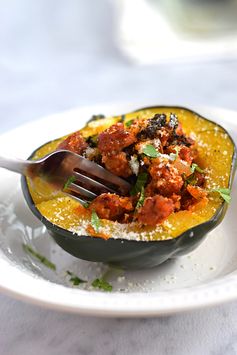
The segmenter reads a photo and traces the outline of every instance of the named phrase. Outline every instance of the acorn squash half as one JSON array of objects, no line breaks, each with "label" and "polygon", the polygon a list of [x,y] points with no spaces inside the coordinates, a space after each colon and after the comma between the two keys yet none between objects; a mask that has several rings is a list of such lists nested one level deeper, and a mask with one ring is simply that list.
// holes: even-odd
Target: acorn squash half
[{"label": "acorn squash half", "polygon": [[[108,231],[108,236],[91,236],[84,232],[86,223],[90,222],[90,213],[75,200],[67,196],[62,192],[56,192],[46,183],[39,178],[35,179],[33,185],[29,179],[22,177],[22,187],[25,198],[31,210],[47,228],[49,233],[62,248],[74,256],[86,260],[107,263],[125,268],[144,268],[153,267],[162,263],[168,259],[188,253],[196,248],[211,230],[217,226],[224,217],[228,205],[216,192],[210,192],[208,204],[204,207],[192,211],[186,210],[173,213],[159,227],[146,227],[142,228],[136,225],[121,225],[120,223],[106,220],[100,221]],[[236,147],[230,135],[219,125],[186,108],[176,107],[159,106],[144,108],[124,115],[111,117],[95,116],[80,131],[85,138],[99,133],[114,124],[121,121],[126,123],[128,120],[154,116],[157,112],[169,115],[171,112],[177,115],[186,135],[194,134],[199,154],[198,163],[208,172],[206,178],[206,188],[210,191],[215,188],[231,188],[236,166]],[[58,139],[45,144],[32,153],[29,159],[37,159],[55,150],[58,145],[65,137]]]}]

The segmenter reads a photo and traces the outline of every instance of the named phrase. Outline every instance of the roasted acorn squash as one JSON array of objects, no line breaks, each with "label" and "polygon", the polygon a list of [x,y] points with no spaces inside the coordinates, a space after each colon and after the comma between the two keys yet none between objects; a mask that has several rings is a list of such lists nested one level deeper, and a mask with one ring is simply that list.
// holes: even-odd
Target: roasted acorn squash
[{"label": "roasted acorn squash", "polygon": [[[33,185],[31,181],[23,176],[22,181],[23,193],[28,204],[33,213],[43,222],[55,240],[64,250],[81,259],[108,263],[127,268],[143,268],[156,266],[170,258],[185,254],[196,248],[209,232],[220,223],[226,212],[227,204],[216,192],[209,192],[210,199],[205,207],[190,211],[186,210],[171,214],[166,221],[157,227],[145,227],[141,229],[135,225],[125,227],[117,222],[103,220],[102,224],[107,228],[108,232],[106,236],[77,235],[76,230],[85,230],[83,226],[90,218],[90,213],[80,206],[78,202],[68,197],[62,192],[56,192],[48,185],[39,178],[35,179]],[[99,133],[117,122],[127,122],[132,119],[138,119],[142,117],[150,117],[157,113],[164,113],[168,115],[172,112],[178,116],[184,131],[187,135],[194,134],[198,149],[198,163],[208,171],[207,176],[206,187],[209,191],[215,188],[230,188],[232,183],[236,166],[236,147],[230,136],[222,127],[190,110],[182,107],[148,107],[124,115],[106,118],[99,116],[93,117],[81,131],[82,135],[86,138]],[[28,159],[37,159],[55,150],[58,145],[65,137],[47,143],[39,148]]]}]

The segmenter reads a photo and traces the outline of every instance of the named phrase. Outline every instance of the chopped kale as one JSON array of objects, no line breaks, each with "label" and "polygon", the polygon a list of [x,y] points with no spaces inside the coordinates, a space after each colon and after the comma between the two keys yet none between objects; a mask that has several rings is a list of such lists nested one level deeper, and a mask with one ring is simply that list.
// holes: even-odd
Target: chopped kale
[{"label": "chopped kale", "polygon": [[137,138],[140,139],[145,139],[150,138],[148,139],[153,139],[157,137],[157,132],[160,128],[165,127],[166,123],[166,115],[164,114],[154,114],[156,115],[152,118],[148,120],[148,125],[142,130],[137,134]]},{"label": "chopped kale", "polygon": [[98,135],[92,135],[94,136],[89,136],[86,140],[86,141],[89,145],[92,149],[93,148],[97,147],[98,143]]}]

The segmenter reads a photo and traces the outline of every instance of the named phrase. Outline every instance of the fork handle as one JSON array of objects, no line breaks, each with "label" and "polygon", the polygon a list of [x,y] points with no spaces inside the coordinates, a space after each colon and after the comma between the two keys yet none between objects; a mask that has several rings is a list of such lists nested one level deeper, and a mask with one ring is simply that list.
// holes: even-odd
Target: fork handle
[{"label": "fork handle", "polygon": [[3,168],[7,169],[14,172],[24,175],[26,175],[27,169],[32,165],[30,161],[20,160],[22,159],[8,158],[0,156],[0,167]]}]

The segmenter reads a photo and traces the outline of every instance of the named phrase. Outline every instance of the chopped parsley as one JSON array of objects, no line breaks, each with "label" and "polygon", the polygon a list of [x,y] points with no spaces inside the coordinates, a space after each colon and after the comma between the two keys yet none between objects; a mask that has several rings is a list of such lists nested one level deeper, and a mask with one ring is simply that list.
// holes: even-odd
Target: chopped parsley
[{"label": "chopped parsley", "polygon": [[197,184],[198,180],[197,175],[196,177],[195,171],[199,172],[200,173],[204,173],[204,170],[200,168],[197,164],[193,163],[191,166],[191,176],[190,174],[187,178],[185,174],[183,174],[183,179],[185,180],[184,183],[185,188],[188,184],[193,185]]},{"label": "chopped parsley", "polygon": [[91,216],[91,224],[94,229],[97,233],[99,232],[100,224],[100,220],[95,210],[93,210]]},{"label": "chopped parsley", "polygon": [[135,119],[132,119],[130,120],[126,122],[125,121],[125,126],[128,127],[129,127],[133,124],[134,120]]},{"label": "chopped parsley", "polygon": [[69,281],[72,282],[73,285],[76,286],[80,285],[81,283],[85,283],[88,281],[83,280],[76,275],[70,271],[66,271],[67,275],[71,276],[70,277]]},{"label": "chopped parsley", "polygon": [[197,164],[193,163],[191,167],[191,172],[194,173],[196,171],[202,173],[204,173],[204,170],[200,168]]},{"label": "chopped parsley", "polygon": [[153,145],[147,144],[149,145],[146,145],[143,149],[143,153],[149,157],[154,158],[156,158],[161,154],[158,152],[157,151]]},{"label": "chopped parsley", "polygon": [[135,195],[140,192],[141,192],[142,188],[144,187],[146,183],[148,178],[148,174],[144,172],[138,175],[137,180],[135,184],[132,188],[130,192],[130,195],[134,196]]},{"label": "chopped parsley", "polygon": [[137,209],[143,206],[145,198],[144,186],[142,186],[140,194],[140,196],[137,203],[136,208]]},{"label": "chopped parsley", "polygon": [[189,185],[193,185],[197,184],[198,181],[194,173],[193,173],[187,177],[186,176],[185,174],[182,174],[182,176],[184,180],[184,187],[187,187],[188,183]]},{"label": "chopped parsley", "polygon": [[98,288],[108,292],[111,292],[113,288],[111,284],[107,282],[104,278],[99,278],[95,279],[92,283],[92,285],[94,288]]},{"label": "chopped parsley", "polygon": [[76,181],[76,177],[72,175],[72,176],[69,177],[64,185],[63,189],[68,189],[71,183],[75,182]]},{"label": "chopped parsley", "polygon": [[84,208],[89,208],[90,204],[91,203],[87,201],[84,201],[82,202],[81,203]]},{"label": "chopped parsley", "polygon": [[217,189],[213,189],[209,192],[216,192],[220,194],[220,195],[223,199],[224,200],[229,204],[231,200],[230,191],[230,189],[226,188],[215,188]]},{"label": "chopped parsley", "polygon": [[37,252],[30,246],[26,244],[23,244],[23,248],[25,251],[26,252],[34,257],[43,264],[47,267],[55,271],[56,271],[56,265],[54,264],[45,257],[40,254]]}]

